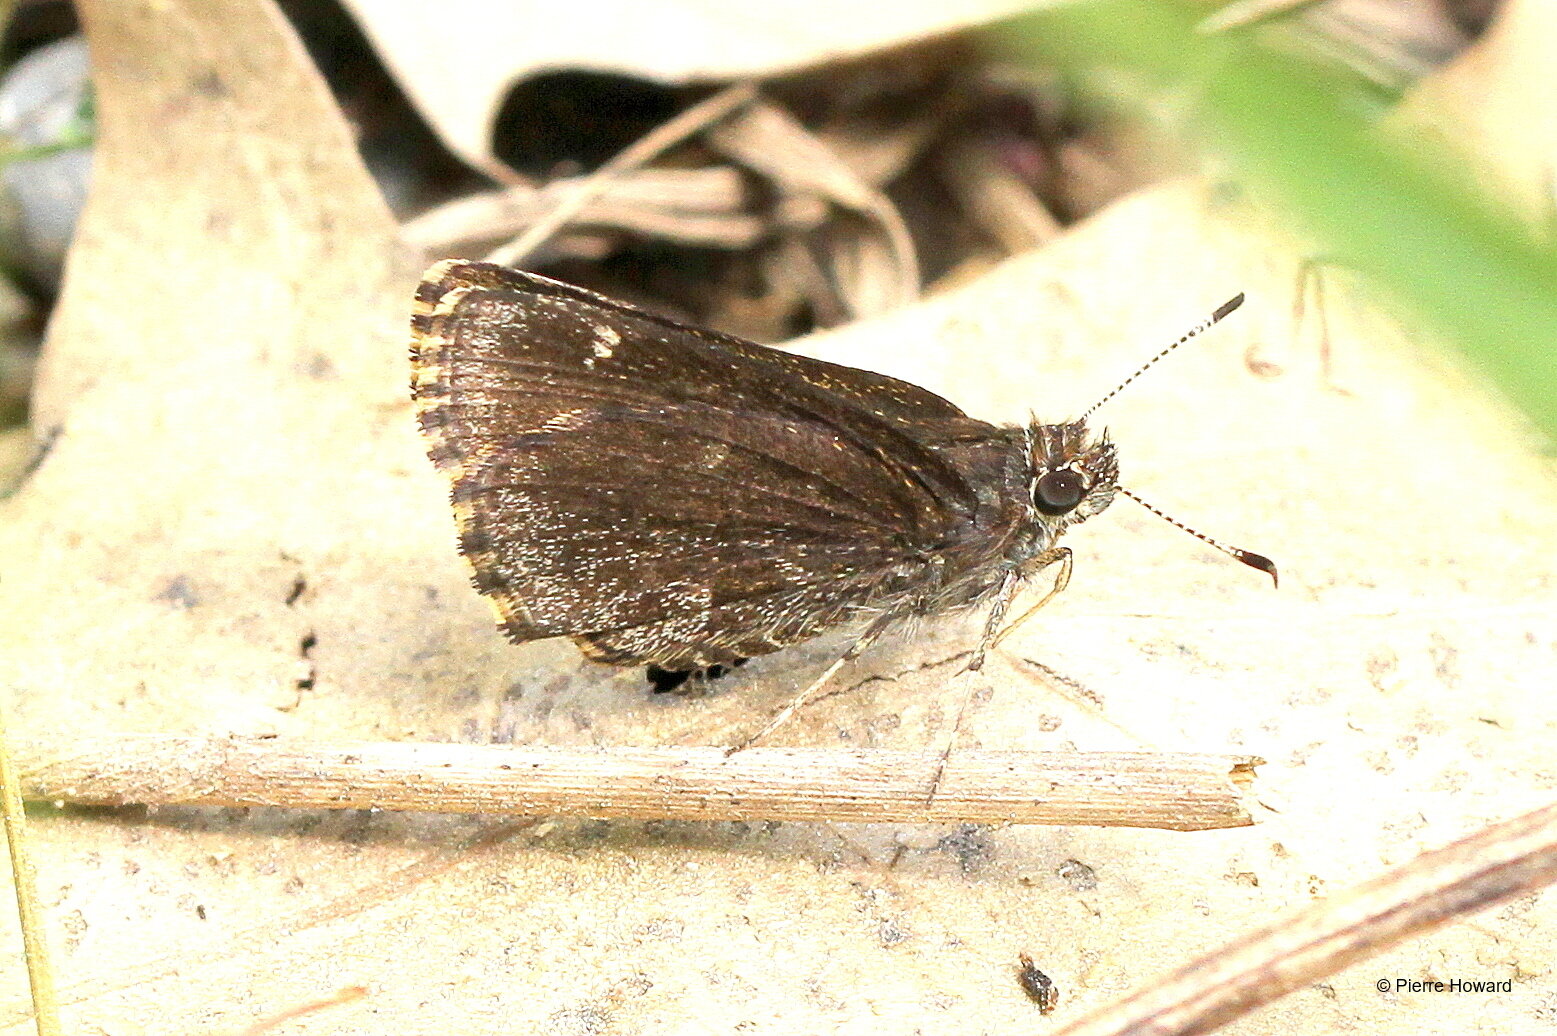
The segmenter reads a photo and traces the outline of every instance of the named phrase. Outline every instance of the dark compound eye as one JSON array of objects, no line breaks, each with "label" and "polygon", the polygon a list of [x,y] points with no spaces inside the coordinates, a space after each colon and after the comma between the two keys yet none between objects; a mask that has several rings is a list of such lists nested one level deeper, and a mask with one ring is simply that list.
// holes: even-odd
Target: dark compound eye
[{"label": "dark compound eye", "polygon": [[1085,495],[1085,484],[1079,474],[1067,469],[1061,469],[1046,473],[1038,479],[1033,491],[1033,501],[1036,508],[1042,513],[1049,515],[1059,515],[1069,512],[1077,506]]}]

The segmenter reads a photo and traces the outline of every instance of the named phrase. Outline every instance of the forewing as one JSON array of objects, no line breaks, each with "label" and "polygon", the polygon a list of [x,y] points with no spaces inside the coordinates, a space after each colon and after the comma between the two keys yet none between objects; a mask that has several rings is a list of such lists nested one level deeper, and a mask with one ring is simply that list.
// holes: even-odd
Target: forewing
[{"label": "forewing", "polygon": [[[451,262],[434,266],[420,292],[413,327],[414,391],[434,460],[451,474],[462,549],[515,639],[599,633],[598,646],[636,643],[632,629],[656,627],[658,639],[701,643],[752,624],[753,637],[789,642],[801,636],[800,603],[825,586],[837,601],[867,595],[870,585],[919,562],[973,506],[971,490],[931,452],[844,396],[793,376],[786,354],[678,325],[551,281],[489,265]],[[904,384],[958,414],[952,405]]]},{"label": "forewing", "polygon": [[[565,283],[492,264],[449,260],[430,268],[417,295],[423,312],[461,288],[479,288],[521,299],[539,325],[560,323],[633,328],[632,341],[619,367],[606,363],[599,370],[620,370],[622,374],[646,373],[644,366],[658,367],[650,380],[663,387],[674,386],[703,398],[738,387],[799,406],[813,405],[821,397],[832,411],[844,410],[883,423],[922,445],[981,438],[993,432],[991,425],[968,416],[953,403],[921,387],[880,374],[765,347],[737,337],[685,325]],[[712,360],[719,369],[712,380],[699,386],[693,378],[710,373],[698,359]],[[659,353],[652,347],[660,342],[677,345],[673,357]]]}]

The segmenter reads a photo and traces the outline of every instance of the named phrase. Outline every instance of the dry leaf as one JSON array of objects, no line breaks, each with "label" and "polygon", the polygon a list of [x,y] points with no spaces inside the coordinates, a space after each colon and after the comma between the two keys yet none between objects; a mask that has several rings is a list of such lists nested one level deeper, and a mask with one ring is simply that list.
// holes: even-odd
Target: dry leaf
[{"label": "dry leaf", "polygon": [[[1062,989],[1058,1024],[1286,909],[1552,796],[1555,489],[1516,420],[1450,365],[1338,289],[1327,294],[1341,396],[1323,387],[1314,351],[1289,316],[1296,258],[1194,186],[1135,195],[1034,253],[938,299],[804,343],[804,350],[912,378],[991,418],[1070,417],[1228,294],[1249,292],[1243,311],[1107,406],[1127,484],[1207,532],[1272,554],[1284,567],[1280,591],[1123,501],[1070,536],[1079,558],[1072,588],[991,660],[965,738],[989,748],[1154,747],[1263,754],[1271,810],[1257,828],[1191,835],[1129,830],[485,822],[480,818],[177,810],[36,814],[36,852],[70,1031],[232,1032],[310,1005],[287,1032],[918,1031],[1005,1032],[1038,1020],[1014,975],[1019,952],[1030,953]],[[405,397],[404,323],[415,274],[325,92],[274,9],[251,0],[190,4],[87,3],[103,131],[97,178],[46,357],[38,421],[58,433],[45,463],[0,510],[0,639],[17,728],[34,738],[123,730],[580,744],[726,743],[758,722],[829,658],[826,642],[755,660],[699,701],[650,695],[641,673],[594,667],[566,643],[507,646],[464,580],[439,479],[422,456]],[[1547,896],[1411,944],[1239,1023],[1238,1033],[1532,1031],[1551,985],[1556,906]],[[944,659],[964,646],[975,623],[942,623],[874,649],[777,741],[930,746],[959,704]],[[1393,977],[1515,978],[1512,996],[1378,995],[1372,982]],[[1256,342],[1283,356],[1284,377],[1256,378],[1241,359]],[[7,969],[0,1020],[22,1024],[26,984]]]},{"label": "dry leaf", "polygon": [[[569,223],[569,230],[601,228],[619,229],[680,244],[733,249],[754,247],[765,233],[762,221],[750,213],[746,189],[739,172],[730,166],[695,169],[637,169],[622,174],[607,187],[601,197],[589,203]],[[551,211],[560,199],[579,188],[584,178],[564,178],[543,189],[522,185],[457,198],[420,215],[403,226],[405,238],[431,256],[482,254],[498,242],[519,236]]]},{"label": "dry leaf", "polygon": [[530,2],[493,5],[474,0],[449,0],[437,5],[346,2],[405,91],[452,151],[476,167],[502,174],[490,150],[492,123],[510,86],[542,72],[575,69],[622,74],[670,84],[719,82],[778,74],[871,53],[884,48],[987,23],[1034,5],[1030,0],[939,0],[883,6],[838,4],[817,0],[771,6],[667,3],[641,4],[625,0],[588,0],[566,4]]}]

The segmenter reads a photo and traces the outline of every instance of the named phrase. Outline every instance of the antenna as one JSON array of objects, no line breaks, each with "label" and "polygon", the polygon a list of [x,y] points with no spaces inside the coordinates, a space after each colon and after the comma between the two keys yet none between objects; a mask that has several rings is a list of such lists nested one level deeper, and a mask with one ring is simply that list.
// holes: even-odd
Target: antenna
[{"label": "antenna", "polygon": [[1242,292],[1219,307],[1208,318],[1197,324],[1173,343],[1164,348],[1083,413],[1078,420],[1083,421],[1102,406],[1116,396],[1125,388],[1149,369],[1176,349],[1211,327],[1238,308],[1243,302],[1245,297]]},{"label": "antenna", "polygon": [[1279,585],[1278,573],[1275,563],[1265,556],[1222,543],[1191,528],[1149,503],[1133,492],[1121,486],[1116,486],[1117,490],[1160,518],[1220,551],[1251,567],[1269,574],[1273,580],[1273,585]]}]

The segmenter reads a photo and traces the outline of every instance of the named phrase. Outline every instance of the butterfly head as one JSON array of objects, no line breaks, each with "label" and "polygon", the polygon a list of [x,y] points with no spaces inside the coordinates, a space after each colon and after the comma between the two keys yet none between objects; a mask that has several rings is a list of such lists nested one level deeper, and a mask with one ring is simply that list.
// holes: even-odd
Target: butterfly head
[{"label": "butterfly head", "polygon": [[1103,511],[1111,504],[1118,487],[1118,466],[1115,447],[1105,434],[1090,435],[1084,421],[1061,424],[1043,424],[1033,421],[1027,429],[1029,469],[1028,495],[1037,519],[1054,538],[1067,528]]}]

